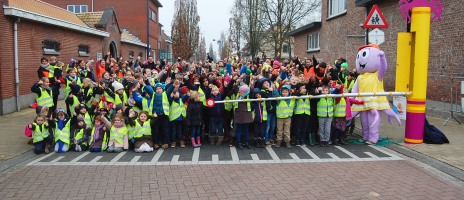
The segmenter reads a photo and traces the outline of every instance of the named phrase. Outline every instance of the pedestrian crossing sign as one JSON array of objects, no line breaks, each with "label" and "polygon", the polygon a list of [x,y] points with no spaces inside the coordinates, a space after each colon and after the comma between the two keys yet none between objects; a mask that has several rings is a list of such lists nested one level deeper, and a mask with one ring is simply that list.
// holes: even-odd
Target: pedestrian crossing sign
[{"label": "pedestrian crossing sign", "polygon": [[363,25],[364,28],[388,28],[389,26],[385,18],[381,12],[380,11],[379,7],[376,5],[374,5],[365,21]]}]

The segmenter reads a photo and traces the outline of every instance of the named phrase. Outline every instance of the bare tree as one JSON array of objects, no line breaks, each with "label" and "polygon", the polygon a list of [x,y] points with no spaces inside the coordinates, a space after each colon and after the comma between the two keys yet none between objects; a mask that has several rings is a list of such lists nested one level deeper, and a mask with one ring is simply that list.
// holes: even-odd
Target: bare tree
[{"label": "bare tree", "polygon": [[205,37],[202,37],[201,42],[199,48],[199,60],[205,60],[206,58],[206,46]]},{"label": "bare tree", "polygon": [[214,61],[216,58],[215,53],[214,52],[212,43],[210,43],[209,51],[208,51],[210,55],[213,59]]},{"label": "bare tree", "polygon": [[173,51],[174,57],[180,57],[188,59],[193,56],[198,47],[199,37],[200,30],[199,25],[200,18],[197,11],[197,0],[175,0],[175,9],[174,16],[172,22],[172,32],[171,34],[173,42]]},{"label": "bare tree", "polygon": [[236,51],[238,55],[238,57],[241,57],[241,41],[242,33],[241,35],[242,29],[243,12],[244,11],[240,10],[241,6],[241,1],[235,1],[233,6],[230,11],[231,17],[229,20],[229,26],[230,24],[229,33],[230,51]]},{"label": "bare tree", "polygon": [[252,57],[256,57],[255,56],[260,48],[260,42],[263,37],[264,29],[264,22],[263,20],[264,14],[261,9],[263,0],[236,0],[236,2],[234,5],[243,13],[241,24],[241,37],[246,41],[251,53]]},{"label": "bare tree", "polygon": [[218,53],[219,59],[222,59],[228,57],[229,51],[228,46],[230,43],[228,39],[227,38],[226,34],[222,30],[220,37],[221,44],[219,45],[218,49]]},{"label": "bare tree", "polygon": [[281,53],[283,44],[285,43],[290,46],[292,42],[287,35],[291,30],[292,32],[292,27],[295,27],[299,25],[304,21],[308,20],[312,15],[310,14],[318,9],[320,4],[320,0],[263,0],[260,6],[260,10],[264,15],[264,22],[265,28],[267,31],[265,42],[266,40],[274,49],[275,54]]}]

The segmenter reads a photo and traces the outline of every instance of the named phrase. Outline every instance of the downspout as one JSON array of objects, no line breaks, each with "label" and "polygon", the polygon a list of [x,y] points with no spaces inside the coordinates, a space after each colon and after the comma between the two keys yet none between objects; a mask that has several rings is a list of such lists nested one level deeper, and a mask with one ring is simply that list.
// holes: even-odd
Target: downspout
[{"label": "downspout", "polygon": [[16,21],[14,23],[14,51],[15,69],[15,73],[16,99],[16,107],[18,113],[20,111],[19,94],[19,78],[18,61],[18,57],[17,32],[17,25],[20,21],[20,20],[19,16]]},{"label": "downspout", "polygon": [[147,51],[146,56],[147,60],[149,55],[150,55],[150,51],[149,38],[150,40],[149,35],[149,24],[150,18],[149,20],[150,14],[149,0],[147,0]]},{"label": "downspout", "polygon": [[92,2],[92,12],[94,12],[94,0],[92,0],[91,4]]}]

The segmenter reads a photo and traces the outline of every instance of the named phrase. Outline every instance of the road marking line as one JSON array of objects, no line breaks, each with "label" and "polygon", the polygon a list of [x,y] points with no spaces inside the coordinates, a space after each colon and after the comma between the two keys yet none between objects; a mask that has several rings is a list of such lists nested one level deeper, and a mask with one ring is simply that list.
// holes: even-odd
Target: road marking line
[{"label": "road marking line", "polygon": [[212,164],[219,164],[219,159],[218,154],[213,154],[212,157]]},{"label": "road marking line", "polygon": [[43,156],[42,157],[35,160],[27,164],[29,167],[29,165],[33,165],[39,162],[44,159],[49,157],[55,154],[55,152],[52,152],[47,155]]},{"label": "road marking line", "polygon": [[326,153],[334,159],[338,161],[339,159],[340,161],[340,158],[334,154],[332,153]]},{"label": "road marking line", "polygon": [[69,162],[68,164],[71,164],[76,163],[76,162],[89,154],[90,154],[90,152],[86,152],[82,154],[77,157]]},{"label": "road marking line", "polygon": [[162,148],[158,149],[158,150],[153,158],[150,163],[150,164],[154,164],[158,162],[159,158],[160,158],[164,151],[164,149],[160,149]]},{"label": "road marking line", "polygon": [[372,145],[367,145],[370,147],[385,154],[390,156],[391,157],[395,159],[400,158],[398,159],[402,160],[402,158],[386,151],[384,150],[379,147]]},{"label": "road marking line", "polygon": [[359,157],[349,151],[344,148],[339,146],[335,146],[336,148],[348,155],[353,158],[358,159],[359,159]]},{"label": "road marking line", "polygon": [[141,157],[142,156],[135,156],[129,163],[128,165],[135,165],[137,162]]},{"label": "road marking line", "polygon": [[368,152],[363,152],[373,158],[378,159],[380,158],[378,156],[373,154],[374,153]]},{"label": "road marking line", "polygon": [[302,148],[306,153],[312,157],[312,160],[320,161],[322,159],[320,158],[314,153],[306,147],[304,146],[299,147]]},{"label": "road marking line", "polygon": [[289,153],[289,154],[293,159],[295,162],[300,163],[303,161],[294,153]]},{"label": "road marking line", "polygon": [[284,162],[280,159],[272,148],[266,148],[267,152],[268,151],[275,163],[281,163]]},{"label": "road marking line", "polygon": [[171,160],[170,164],[172,165],[176,165],[180,162],[178,161],[180,156],[180,155],[174,155]]},{"label": "road marking line", "polygon": [[194,152],[192,158],[192,164],[198,164],[200,151],[200,148],[194,148]]},{"label": "road marking line", "polygon": [[62,163],[57,162],[60,160],[64,158],[66,156],[59,156],[59,157],[49,162],[50,165],[59,165]]},{"label": "road marking line", "polygon": [[239,164],[240,162],[237,151],[235,147],[230,147],[231,157],[232,155],[232,161],[228,161],[228,164]]},{"label": "road marking line", "polygon": [[108,161],[108,165],[113,165],[122,157],[126,154],[126,152],[122,152],[120,153],[114,158],[109,162]]}]

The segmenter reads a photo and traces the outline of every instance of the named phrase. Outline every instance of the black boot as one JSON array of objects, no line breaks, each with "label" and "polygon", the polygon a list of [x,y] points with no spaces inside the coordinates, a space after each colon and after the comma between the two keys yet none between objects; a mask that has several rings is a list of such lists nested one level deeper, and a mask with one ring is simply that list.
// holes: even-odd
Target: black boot
[{"label": "black boot", "polygon": [[342,145],[347,145],[349,144],[344,141],[343,140],[343,135],[342,135],[338,137],[339,143]]},{"label": "black boot", "polygon": [[266,147],[265,143],[265,139],[263,138],[260,139],[260,144],[261,148],[265,148]]},{"label": "black boot", "polygon": [[229,146],[230,147],[234,147],[235,143],[236,137],[230,137]]},{"label": "black boot", "polygon": [[255,138],[255,142],[256,148],[261,148],[261,145],[260,140],[262,139],[258,138]]},{"label": "black boot", "polygon": [[337,143],[337,138],[334,137],[332,140],[332,145],[339,145],[338,141]]},{"label": "black boot", "polygon": [[251,147],[248,142],[245,142],[245,147],[249,149],[251,149]]},{"label": "black boot", "polygon": [[243,149],[242,145],[239,141],[237,146],[239,150],[240,148],[240,150]]}]

